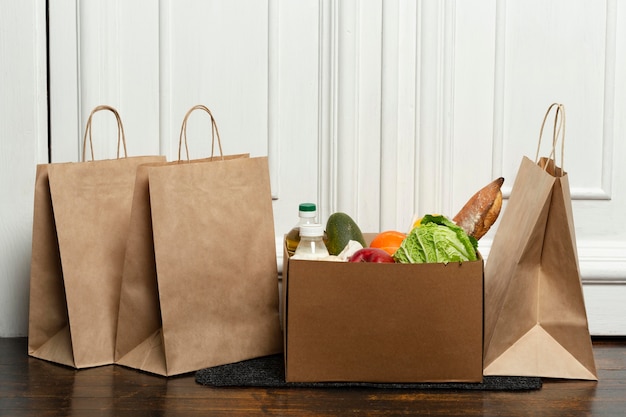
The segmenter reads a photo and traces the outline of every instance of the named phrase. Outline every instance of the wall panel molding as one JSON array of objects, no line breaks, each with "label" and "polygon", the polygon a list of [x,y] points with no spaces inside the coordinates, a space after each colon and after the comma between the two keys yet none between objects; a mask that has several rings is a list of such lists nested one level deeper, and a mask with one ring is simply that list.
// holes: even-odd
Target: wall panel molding
[{"label": "wall panel molding", "polygon": [[335,152],[336,176],[334,195],[336,202],[336,210],[350,213],[366,230],[379,229],[379,207],[378,203],[380,194],[380,150],[381,84],[382,2],[378,0],[373,2],[350,1],[339,1],[337,9],[337,61],[337,74],[335,110],[336,136],[331,148]]},{"label": "wall panel molding", "polygon": [[[614,128],[615,109],[617,50],[617,0],[606,0],[606,25],[605,48],[604,77],[604,102],[602,136],[602,171],[600,179],[601,182],[600,187],[595,187],[600,193],[588,195],[587,199],[611,199],[612,191],[613,162],[615,129]],[[584,199],[585,194],[572,193],[578,198],[579,194]]]},{"label": "wall panel molding", "polygon": [[383,70],[382,74],[381,121],[381,165],[380,230],[393,229],[410,222],[412,214],[407,214],[407,208],[413,209],[416,192],[416,181],[415,168],[418,155],[416,150],[417,130],[418,93],[417,89],[418,49],[418,3],[414,1],[384,1],[382,13],[383,20],[382,29],[383,36],[382,51]]},{"label": "wall panel molding", "polygon": [[450,212],[453,169],[453,128],[454,116],[453,107],[454,93],[453,74],[455,69],[454,46],[455,2],[422,2],[419,7],[418,18],[419,25],[418,40],[419,44],[418,81],[417,89],[419,100],[417,120],[418,129],[417,148],[418,156],[415,173],[417,188],[416,199],[414,203],[415,213],[438,212],[445,213]]},{"label": "wall panel molding", "polygon": [[320,220],[324,220],[332,213],[337,211],[337,179],[338,175],[337,156],[337,132],[339,116],[338,95],[338,64],[339,43],[338,33],[339,0],[319,0],[318,27],[318,67],[319,71],[318,94],[318,113],[317,117],[318,129],[318,186],[316,191],[319,206]]},{"label": "wall panel molding", "polygon": [[584,284],[613,284],[626,285],[626,242],[598,242],[582,240],[577,245],[581,274]]},{"label": "wall panel molding", "polygon": [[80,0],[61,0],[50,3],[48,10],[49,29],[51,36],[49,36],[49,84],[50,106],[49,112],[50,134],[51,138],[69,138],[65,140],[54,140],[51,145],[51,162],[59,162],[76,161],[80,158],[79,140],[82,130],[80,80],[80,33],[79,29],[80,9]]},{"label": "wall panel molding", "polygon": [[176,119],[172,106],[173,87],[172,74],[172,23],[171,19],[173,6],[171,0],[160,0],[158,4],[158,50],[159,54],[158,59],[158,72],[159,94],[158,104],[159,118],[158,122],[159,126],[159,140],[158,142],[160,154],[167,155],[173,155],[174,151],[171,139],[175,129],[173,121]]},{"label": "wall panel molding", "polygon": [[280,93],[279,88],[280,73],[279,70],[279,61],[280,35],[279,31],[280,19],[280,12],[278,0],[268,0],[268,112],[267,116],[268,120],[268,158],[272,196],[273,201],[280,199],[280,140],[279,131],[280,127],[278,122],[280,113],[279,98]]}]

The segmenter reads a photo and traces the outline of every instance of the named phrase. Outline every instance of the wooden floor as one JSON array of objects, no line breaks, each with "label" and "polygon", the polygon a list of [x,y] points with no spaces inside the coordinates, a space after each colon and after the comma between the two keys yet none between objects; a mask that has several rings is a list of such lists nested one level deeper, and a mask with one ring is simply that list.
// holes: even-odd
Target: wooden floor
[{"label": "wooden floor", "polygon": [[457,416],[626,416],[626,339],[594,340],[594,352],[599,374],[599,382],[556,380],[545,380],[541,391],[523,392],[424,391],[357,389],[215,389],[198,385],[192,375],[165,379],[117,366],[108,366],[78,371],[28,357],[26,338],[0,339],[0,417],[37,416],[214,416],[235,415],[244,416],[267,415],[294,416],[355,415],[359,416],[400,415]]}]

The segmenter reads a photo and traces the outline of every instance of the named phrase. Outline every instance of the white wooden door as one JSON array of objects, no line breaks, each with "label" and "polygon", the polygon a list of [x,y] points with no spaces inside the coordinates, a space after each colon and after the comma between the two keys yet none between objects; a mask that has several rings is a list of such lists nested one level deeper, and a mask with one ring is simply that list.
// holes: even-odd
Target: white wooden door
[{"label": "white wooden door", "polygon": [[[414,213],[438,212],[453,215],[476,190],[498,176],[506,177],[505,192],[509,192],[522,156],[534,157],[541,120],[549,104],[556,101],[566,104],[567,118],[565,166],[570,175],[579,257],[591,329],[594,334],[626,334],[626,234],[622,217],[626,207],[626,175],[623,161],[626,156],[626,78],[618,76],[626,72],[626,8],[616,0],[493,1],[327,0],[280,1],[276,0],[92,1],[67,0],[50,2],[50,78],[52,161],[77,160],[82,129],[90,109],[99,104],[111,104],[121,111],[132,155],[159,153],[175,159],[180,125],[186,109],[199,102],[210,107],[217,118],[226,153],[269,155],[277,241],[295,223],[298,202],[317,201],[323,219],[336,210],[351,214],[365,231],[407,228]],[[190,127],[192,158],[208,154],[204,123],[197,118]],[[97,156],[113,156],[113,143],[97,142]],[[494,230],[480,244],[486,256]],[[106,122],[95,130],[106,132]]]},{"label": "white wooden door", "polygon": [[46,37],[45,0],[24,0],[4,1],[0,2],[0,337],[25,336],[28,322],[28,305],[35,167],[37,163],[46,163],[48,158],[47,101],[46,82]]}]

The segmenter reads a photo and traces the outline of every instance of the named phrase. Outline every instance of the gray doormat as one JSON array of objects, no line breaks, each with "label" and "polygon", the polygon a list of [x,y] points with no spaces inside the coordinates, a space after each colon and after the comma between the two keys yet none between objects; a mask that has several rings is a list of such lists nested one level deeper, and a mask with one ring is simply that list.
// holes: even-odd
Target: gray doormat
[{"label": "gray doormat", "polygon": [[198,384],[215,387],[259,387],[278,388],[282,387],[307,388],[372,388],[395,389],[432,390],[471,390],[494,391],[524,391],[542,389],[542,380],[538,377],[494,376],[485,376],[482,383],[379,383],[343,382],[290,383],[285,381],[284,372],[284,362],[283,355],[279,354],[240,362],[203,369],[196,372],[195,377]]}]

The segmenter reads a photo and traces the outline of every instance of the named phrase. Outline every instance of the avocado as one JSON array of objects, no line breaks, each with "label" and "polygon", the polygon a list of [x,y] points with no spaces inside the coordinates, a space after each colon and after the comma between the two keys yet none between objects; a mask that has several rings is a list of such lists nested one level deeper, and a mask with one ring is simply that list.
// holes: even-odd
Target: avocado
[{"label": "avocado", "polygon": [[362,233],[359,227],[353,219],[348,214],[340,212],[332,213],[327,221],[326,227],[326,231],[328,239],[326,245],[328,250],[331,255],[338,255],[343,250],[350,240],[358,241],[363,247],[367,246]]}]

